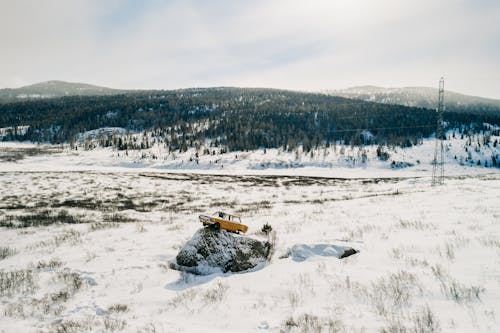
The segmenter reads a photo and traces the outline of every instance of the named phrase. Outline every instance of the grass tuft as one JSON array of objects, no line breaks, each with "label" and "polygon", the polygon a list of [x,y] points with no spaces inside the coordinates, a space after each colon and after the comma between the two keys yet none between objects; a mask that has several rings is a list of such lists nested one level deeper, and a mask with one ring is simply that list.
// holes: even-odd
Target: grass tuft
[{"label": "grass tuft", "polygon": [[36,290],[37,286],[37,282],[38,276],[37,272],[30,268],[26,269],[11,271],[0,271],[0,296],[11,296],[15,294],[27,294],[32,293]]},{"label": "grass tuft", "polygon": [[110,313],[127,312],[129,309],[127,305],[125,304],[116,304],[109,306],[107,309],[108,312]]},{"label": "grass tuft", "polygon": [[0,247],[0,260],[6,259],[7,257],[15,255],[18,252],[14,249],[9,247]]},{"label": "grass tuft", "polygon": [[315,315],[307,313],[305,313],[296,317],[290,316],[282,323],[281,327],[280,332],[289,333],[319,333],[324,332],[335,333],[345,331],[345,327],[341,321],[326,317],[319,317]]},{"label": "grass tuft", "polygon": [[7,215],[0,223],[0,227],[14,228],[18,228],[37,227],[46,226],[58,223],[63,224],[73,224],[82,223],[86,222],[79,217],[69,214],[67,210],[62,210],[55,214],[48,210],[44,210],[33,213],[22,215]]}]

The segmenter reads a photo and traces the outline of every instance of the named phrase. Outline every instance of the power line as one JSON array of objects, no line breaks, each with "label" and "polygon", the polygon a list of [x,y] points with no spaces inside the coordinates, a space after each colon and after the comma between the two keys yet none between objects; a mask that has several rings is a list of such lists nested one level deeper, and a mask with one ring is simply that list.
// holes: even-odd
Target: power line
[{"label": "power line", "polygon": [[442,76],[439,82],[439,93],[437,113],[436,137],[435,144],[434,158],[433,163],[432,184],[433,186],[438,185],[442,185],[444,182],[444,152],[443,135],[444,137],[443,128],[443,122],[444,100],[444,79]]}]

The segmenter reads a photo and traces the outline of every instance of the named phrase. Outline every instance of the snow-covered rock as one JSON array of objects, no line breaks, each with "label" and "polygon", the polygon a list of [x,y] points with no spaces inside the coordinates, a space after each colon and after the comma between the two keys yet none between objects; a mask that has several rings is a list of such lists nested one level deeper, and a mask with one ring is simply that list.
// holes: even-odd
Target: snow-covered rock
[{"label": "snow-covered rock", "polygon": [[92,130],[86,131],[77,135],[76,138],[78,141],[93,140],[97,139],[101,137],[110,137],[114,135],[124,135],[128,132],[125,128],[119,127],[102,127],[104,128],[100,128]]},{"label": "snow-covered rock", "polygon": [[357,253],[358,251],[350,247],[334,245],[332,244],[316,244],[312,245],[300,244],[296,244],[290,249],[285,257],[291,257],[291,259],[297,262],[301,262],[311,257],[316,256],[320,256],[335,257],[341,259]]},{"label": "snow-covered rock", "polygon": [[171,267],[175,269],[189,272],[195,274],[203,275],[221,272],[239,272],[251,269],[266,262],[270,252],[271,246],[269,242],[260,241],[252,238],[234,235],[224,230],[216,230],[208,227],[198,230],[188,242],[182,247]]}]

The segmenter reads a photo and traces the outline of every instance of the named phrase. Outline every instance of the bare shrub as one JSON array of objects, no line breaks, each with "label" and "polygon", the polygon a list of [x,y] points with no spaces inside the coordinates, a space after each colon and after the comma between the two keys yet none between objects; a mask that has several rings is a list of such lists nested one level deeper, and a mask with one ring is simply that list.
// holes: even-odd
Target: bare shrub
[{"label": "bare shrub", "polygon": [[89,227],[89,232],[114,228],[118,228],[119,226],[119,224],[114,222],[93,222]]},{"label": "bare shrub", "polygon": [[126,321],[108,316],[106,316],[102,319],[98,317],[94,316],[88,316],[84,318],[79,320],[65,320],[61,322],[54,324],[51,328],[50,332],[61,333],[71,333],[94,332],[115,332],[123,330],[127,324]]},{"label": "bare shrub", "polygon": [[380,333],[437,333],[441,331],[439,321],[437,318],[427,305],[420,308],[408,318],[402,317],[389,317],[387,326],[380,329]]},{"label": "bare shrub", "polygon": [[271,225],[268,223],[266,223],[262,226],[261,231],[262,233],[266,235],[267,235],[273,230]]},{"label": "bare shrub", "polygon": [[4,309],[3,313],[5,317],[12,317],[25,318],[26,316],[24,307],[23,303],[10,303],[5,306]]},{"label": "bare shrub", "polygon": [[63,272],[58,272],[55,278],[56,280],[61,281],[66,284],[68,291],[72,294],[76,292],[82,288],[83,284],[83,282],[78,273],[67,271],[61,271]]},{"label": "bare shrub", "polygon": [[409,256],[405,256],[405,262],[407,266],[413,267],[417,266],[428,267],[429,265],[428,261],[424,259],[422,259],[418,257]]},{"label": "bare shrub", "polygon": [[406,265],[412,267],[419,266],[428,267],[429,265],[428,261],[419,257],[416,257],[406,254],[407,248],[406,250],[403,246],[398,248],[392,248],[390,252],[388,253],[395,259],[404,261]]},{"label": "bare shrub", "polygon": [[213,208],[217,209],[220,207],[235,208],[238,204],[238,202],[234,200],[232,201],[224,201],[216,199],[214,199],[210,202],[210,206]]},{"label": "bare shrub", "polygon": [[438,319],[427,305],[420,309],[414,314],[412,318],[414,327],[412,332],[419,333],[436,333],[441,331],[439,321]]},{"label": "bare shrub", "polygon": [[302,302],[302,298],[299,292],[298,292],[294,290],[290,290],[287,294],[287,298],[291,308],[294,309],[298,307]]},{"label": "bare shrub", "polygon": [[61,290],[57,292],[50,295],[50,298],[52,302],[65,302],[70,298],[70,294],[68,290]]},{"label": "bare shrub", "polygon": [[189,289],[189,290],[179,293],[168,302],[168,306],[173,308],[177,308],[180,306],[186,306],[188,302],[193,301],[197,296],[197,291],[194,289]]},{"label": "bare shrub", "polygon": [[80,321],[71,320],[67,320],[57,324],[54,328],[56,333],[76,333],[84,331],[84,327]]},{"label": "bare shrub", "polygon": [[55,237],[54,240],[54,245],[57,247],[64,243],[68,243],[72,245],[77,245],[75,244],[81,243],[81,238],[82,234],[79,231],[72,229],[68,230],[66,230],[60,235]]},{"label": "bare shrub", "polygon": [[37,287],[37,282],[38,276],[37,272],[30,268],[26,269],[11,271],[0,271],[0,296],[11,296],[16,293],[25,294],[33,293]]},{"label": "bare shrub", "polygon": [[398,226],[403,229],[427,230],[431,230],[435,229],[435,225],[428,223],[423,223],[422,221],[414,220],[404,220],[402,218],[399,222]]},{"label": "bare shrub", "polygon": [[386,327],[381,328],[380,333],[410,333],[409,327],[405,326],[404,323],[402,323],[400,319],[394,319],[389,321],[389,322]]},{"label": "bare shrub", "polygon": [[449,298],[453,300],[458,303],[466,302],[479,301],[481,296],[485,291],[484,287],[471,285],[472,286],[467,286],[461,283],[454,279],[449,280],[447,285],[442,285],[443,292]]},{"label": "bare shrub", "polygon": [[264,209],[264,210],[273,208],[273,203],[267,200],[262,200],[264,201],[245,203],[240,205],[240,206],[236,211],[237,214],[247,214],[247,215],[254,212],[257,212]]},{"label": "bare shrub", "polygon": [[0,260],[2,260],[10,256],[12,256],[16,254],[18,252],[14,249],[9,247],[0,247]]},{"label": "bare shrub", "polygon": [[371,284],[371,288],[368,292],[368,296],[372,303],[378,314],[385,315],[389,312],[401,311],[403,307],[407,307],[410,303],[411,297],[415,294],[423,292],[419,282],[415,275],[406,271],[398,271],[400,272],[390,274],[387,278],[381,278],[376,282]]},{"label": "bare shrub", "polygon": [[127,223],[136,222],[136,220],[124,214],[117,213],[114,213],[110,214],[105,214],[103,217],[103,222],[123,223]]},{"label": "bare shrub", "polygon": [[70,230],[65,230],[59,235],[51,239],[42,241],[32,244],[27,247],[29,249],[35,249],[41,247],[57,247],[63,244],[68,243],[74,245],[81,243],[81,239],[82,235],[79,231],[72,229],[68,229]]},{"label": "bare shrub", "polygon": [[336,333],[344,330],[344,326],[341,321],[330,318],[324,317],[319,317],[315,315],[306,313],[300,315],[296,317],[290,317],[285,320],[281,325],[280,332],[287,333],[293,333],[297,332],[304,333],[319,333],[321,332]]},{"label": "bare shrub", "polygon": [[298,324],[293,317],[289,317],[282,323],[282,327],[284,327],[284,332],[291,332],[292,329],[299,326],[298,325]]},{"label": "bare shrub", "polygon": [[276,232],[277,231],[273,230],[268,233],[268,237],[269,251],[267,256],[267,260],[270,261],[273,257],[276,251],[277,237]]},{"label": "bare shrub", "polygon": [[213,289],[206,290],[202,295],[202,298],[205,303],[210,304],[218,303],[222,301],[226,297],[228,286],[219,281]]},{"label": "bare shrub", "polygon": [[349,241],[350,240],[353,241],[353,240],[362,239],[363,237],[364,231],[362,227],[357,227],[353,230],[350,230],[347,237]]},{"label": "bare shrub", "polygon": [[127,324],[125,320],[117,319],[119,318],[114,318],[107,316],[104,319],[103,324],[106,332],[114,332],[123,330]]},{"label": "bare shrub", "polygon": [[485,237],[478,238],[478,240],[482,245],[486,247],[490,247],[500,249],[500,240],[496,237],[492,235],[487,235],[489,236]]},{"label": "bare shrub", "polygon": [[22,215],[10,215],[6,216],[4,220],[0,221],[0,226],[11,228],[20,228],[35,227],[46,226],[57,223],[66,224],[70,224],[83,223],[85,222],[81,217],[69,214],[67,210],[62,210],[55,214],[51,211],[47,210],[42,210],[34,213]]},{"label": "bare shrub", "polygon": [[65,320],[61,322],[54,324],[52,328],[52,332],[59,333],[72,333],[91,332],[95,332],[95,327],[98,323],[94,316],[89,316],[81,320]]},{"label": "bare shrub", "polygon": [[475,301],[480,301],[481,296],[485,291],[484,287],[474,285],[468,286],[461,283],[455,279],[439,265],[430,267],[433,274],[440,283],[441,291],[447,298],[452,300],[458,303],[469,303]]},{"label": "bare shrub", "polygon": [[61,314],[64,309],[64,305],[60,304],[66,302],[70,297],[69,292],[62,290],[55,293],[45,295],[42,299],[33,299],[27,304],[31,307],[29,310],[29,315],[32,316],[37,313],[40,314],[40,313],[45,315],[50,314],[57,316]]},{"label": "bare shrub", "polygon": [[107,309],[108,312],[112,313],[123,312],[127,312],[129,309],[127,305],[125,304],[116,304],[109,306]]},{"label": "bare shrub", "polygon": [[454,230],[448,233],[452,236],[446,241],[444,245],[444,249],[438,248],[439,252],[441,256],[445,257],[451,261],[455,260],[455,251],[464,247],[468,245],[470,241],[470,239],[461,235]]},{"label": "bare shrub", "polygon": [[56,258],[53,258],[48,261],[48,262],[41,260],[43,261],[39,261],[36,265],[36,268],[40,270],[47,269],[53,269],[61,267],[63,264],[63,263],[60,259]]},{"label": "bare shrub", "polygon": [[435,278],[436,278],[441,282],[444,280],[448,277],[448,274],[442,266],[438,264],[437,264],[430,267],[433,274]]},{"label": "bare shrub", "polygon": [[454,252],[455,247],[451,243],[447,242],[444,247],[444,252],[447,258],[452,261],[455,259],[455,250]]},{"label": "bare shrub", "polygon": [[56,292],[44,295],[42,298],[31,298],[25,297],[21,298],[19,302],[14,302],[7,304],[4,308],[4,316],[23,318],[32,317],[35,315],[46,315],[51,314],[57,316],[61,314],[64,309],[63,303],[64,303],[70,299],[71,295],[69,291],[65,289]]}]

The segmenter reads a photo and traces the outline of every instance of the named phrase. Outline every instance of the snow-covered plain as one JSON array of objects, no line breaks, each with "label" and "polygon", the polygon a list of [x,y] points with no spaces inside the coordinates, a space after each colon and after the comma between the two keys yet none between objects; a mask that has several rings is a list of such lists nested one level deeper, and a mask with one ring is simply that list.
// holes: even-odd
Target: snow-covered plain
[{"label": "snow-covered plain", "polygon": [[[303,158],[301,168],[278,168],[266,163],[275,158],[282,162],[284,152],[268,150],[242,156],[225,155],[224,167],[214,167],[208,156],[198,163],[208,168],[172,168],[179,162],[134,160],[105,149],[86,152],[18,144],[3,144],[0,166],[0,220],[5,227],[0,227],[0,332],[383,332],[497,332],[500,324],[500,171],[494,168],[461,166],[448,156],[447,171],[452,173],[443,186],[430,187],[429,149],[395,152],[420,163],[412,167],[394,170],[387,164],[371,159],[365,166],[353,167],[330,164],[307,164]],[[263,237],[258,230],[268,222],[276,233],[275,254],[264,268],[245,273],[195,276],[169,269],[168,265],[182,246],[202,225],[196,220],[199,213],[210,213],[218,208],[238,213],[249,227],[248,237]],[[353,247],[361,252],[344,259],[309,252],[304,260],[285,256],[291,248],[321,249],[324,245]],[[20,221],[65,221],[45,226],[15,228],[7,227]],[[31,153],[18,156],[25,148]]]},{"label": "snow-covered plain", "polygon": [[[208,141],[205,147],[211,154],[203,154],[201,149],[190,148],[184,152],[171,152],[162,144],[157,142],[147,149],[131,150],[119,150],[112,148],[97,148],[86,150],[81,146],[71,150],[69,145],[40,145],[14,142],[0,142],[0,159],[2,171],[105,171],[109,172],[137,170],[148,172],[166,171],[170,172],[237,175],[295,175],[346,178],[413,177],[430,177],[432,170],[432,161],[434,157],[435,139],[425,139],[419,144],[408,148],[390,147],[382,148],[388,155],[387,160],[381,160],[377,155],[377,145],[369,145],[359,147],[339,144],[315,148],[305,153],[300,146],[291,151],[280,149],[261,149],[252,151],[221,153],[221,148],[211,148]],[[495,173],[500,172],[500,136],[489,136],[489,143],[484,145],[484,135],[475,135],[470,138],[462,138],[458,137],[444,141],[444,158],[446,174],[452,176]],[[95,133],[119,131],[118,127],[85,132],[84,137],[95,139]],[[492,166],[492,157],[496,157],[497,167]],[[449,130],[447,135],[451,138],[453,131]],[[141,140],[140,134],[136,139]]]}]

